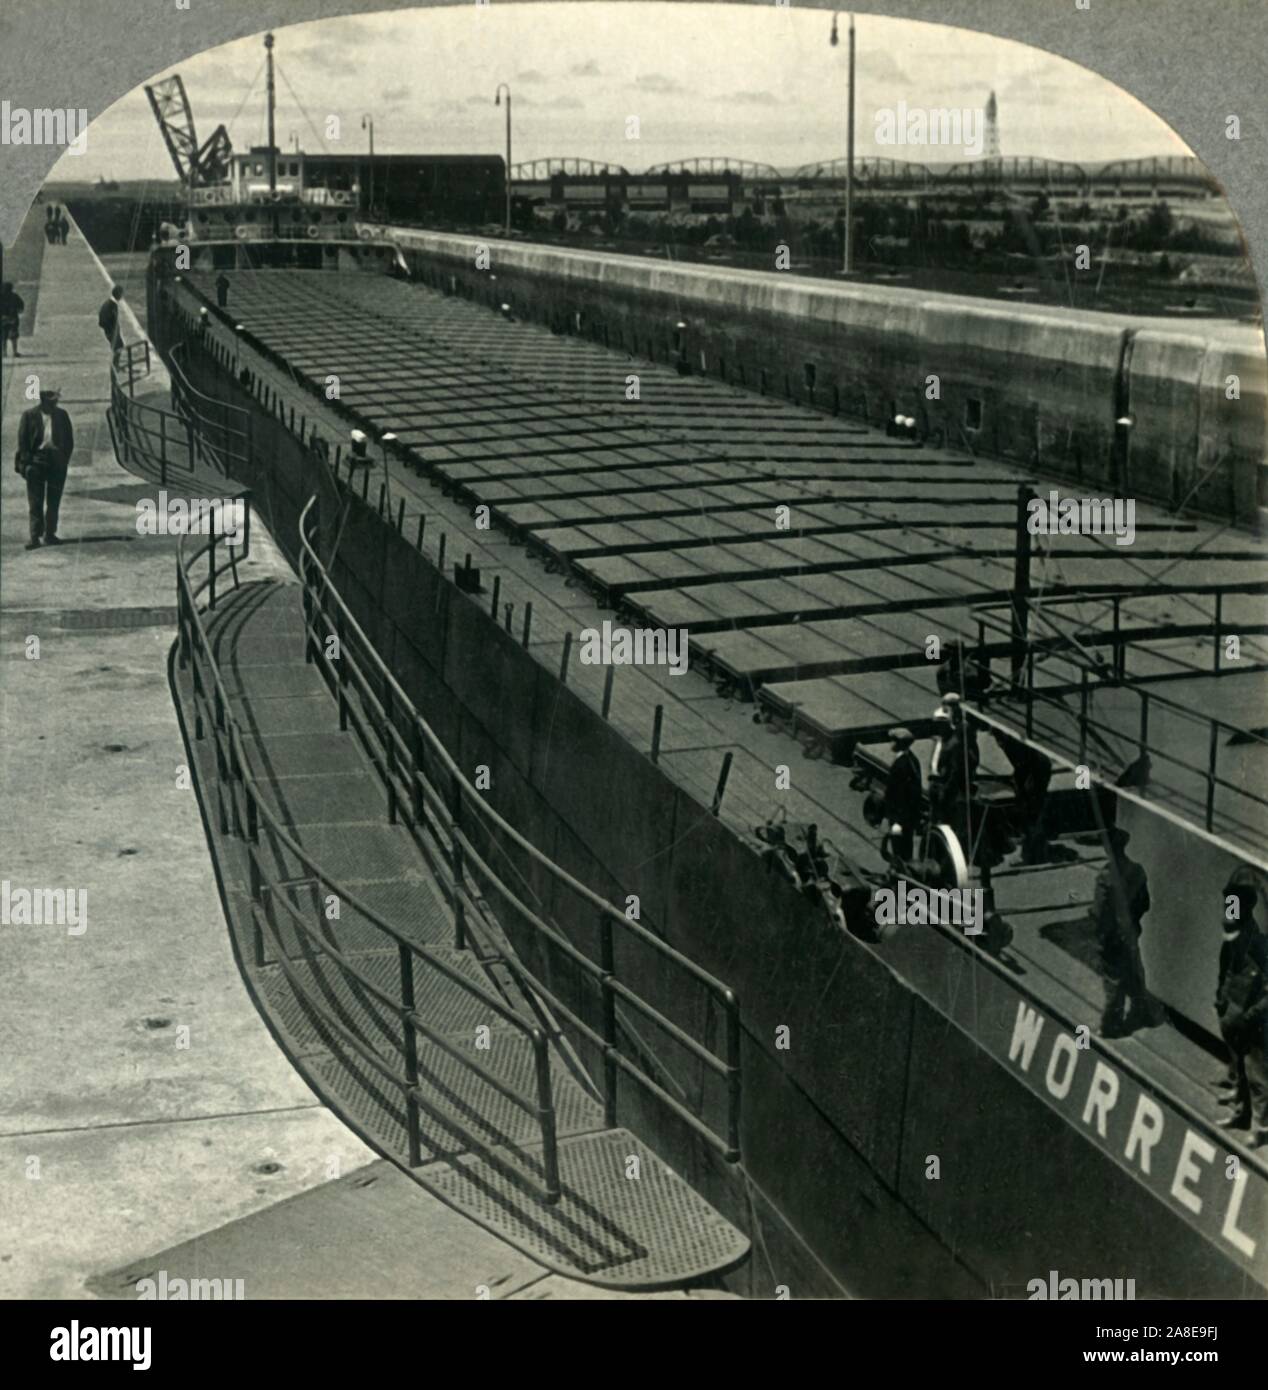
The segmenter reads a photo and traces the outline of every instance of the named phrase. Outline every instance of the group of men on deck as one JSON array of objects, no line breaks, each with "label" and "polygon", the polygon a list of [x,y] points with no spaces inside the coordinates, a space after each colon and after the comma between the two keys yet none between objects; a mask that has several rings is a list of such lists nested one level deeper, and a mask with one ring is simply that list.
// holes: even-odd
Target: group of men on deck
[{"label": "group of men on deck", "polygon": [[[1226,1071],[1218,1086],[1226,1110],[1216,1122],[1226,1129],[1249,1129],[1253,1145],[1268,1144],[1268,940],[1253,916],[1260,895],[1253,873],[1241,868],[1231,876],[1223,892],[1220,953],[1216,975],[1215,1009],[1227,1058]],[[965,716],[960,693],[949,688],[939,672],[943,703],[933,715],[934,750],[929,765],[927,820],[922,763],[913,751],[914,735],[902,726],[888,731],[894,755],[886,782],[882,804],[891,854],[904,864],[912,860],[919,825],[950,825],[970,860],[974,849],[972,800],[979,759],[975,726]],[[1152,907],[1144,866],[1128,857],[1129,834],[1111,823],[1101,830],[1106,859],[1097,875],[1089,915],[1096,939],[1105,997],[1099,1032],[1106,1039],[1120,1038],[1166,1021],[1166,1008],[1149,992],[1140,946],[1144,919]],[[1021,739],[991,731],[1012,765],[1018,813],[1026,829],[1022,842],[1022,863],[1038,863],[1044,858],[1043,814],[1052,762]]]}]

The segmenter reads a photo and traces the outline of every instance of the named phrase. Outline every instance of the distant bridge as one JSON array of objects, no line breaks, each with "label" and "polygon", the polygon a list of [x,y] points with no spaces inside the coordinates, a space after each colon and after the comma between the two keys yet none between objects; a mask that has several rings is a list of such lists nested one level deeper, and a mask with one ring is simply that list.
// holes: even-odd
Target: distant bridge
[{"label": "distant bridge", "polygon": [[651,166],[645,171],[648,176],[681,174],[698,175],[738,174],[745,179],[756,181],[780,181],[785,177],[778,169],[768,164],[726,156],[710,156],[671,161]]},{"label": "distant bridge", "polygon": [[540,181],[547,180],[558,174],[581,177],[599,177],[604,176],[629,177],[629,171],[617,164],[576,157],[546,157],[535,160],[513,164],[511,168],[511,181]]}]

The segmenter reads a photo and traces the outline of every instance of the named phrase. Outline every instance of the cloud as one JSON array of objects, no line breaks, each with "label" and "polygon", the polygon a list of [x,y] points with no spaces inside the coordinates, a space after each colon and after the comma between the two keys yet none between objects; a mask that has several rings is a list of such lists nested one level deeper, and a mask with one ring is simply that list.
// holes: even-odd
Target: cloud
[{"label": "cloud", "polygon": [[567,75],[574,78],[581,78],[598,77],[602,75],[601,71],[595,60],[589,59],[584,62],[573,64],[568,70]]},{"label": "cloud", "polygon": [[492,105],[492,103],[486,96],[472,95],[466,98],[464,104],[468,106],[481,106]]},{"label": "cloud", "polygon": [[910,79],[905,69],[885,50],[869,50],[858,54],[856,62],[857,77],[861,80],[901,83],[909,83]]},{"label": "cloud", "polygon": [[411,94],[411,90],[406,84],[385,89],[382,94],[382,99],[388,102],[397,103],[405,101]]},{"label": "cloud", "polygon": [[515,73],[515,80],[520,83],[533,84],[545,82],[548,80],[547,75],[537,69],[529,69]]},{"label": "cloud", "polygon": [[665,95],[682,93],[684,89],[675,79],[658,73],[650,73],[639,76],[632,85],[636,90],[657,94]]},{"label": "cloud", "polygon": [[556,109],[579,110],[584,108],[584,103],[579,99],[570,95],[560,95],[550,100],[532,103],[544,109]]},{"label": "cloud", "polygon": [[770,107],[781,104],[781,99],[771,92],[763,90],[744,90],[715,96],[714,101],[726,104]]}]

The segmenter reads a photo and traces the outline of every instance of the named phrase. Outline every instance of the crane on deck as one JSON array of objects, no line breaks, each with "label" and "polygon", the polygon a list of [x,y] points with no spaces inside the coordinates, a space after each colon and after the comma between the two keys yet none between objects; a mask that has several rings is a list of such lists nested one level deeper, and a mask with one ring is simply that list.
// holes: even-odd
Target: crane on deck
[{"label": "crane on deck", "polygon": [[222,122],[201,147],[198,142],[192,112],[182,78],[177,74],[144,87],[180,181],[189,189],[222,183],[228,180],[232,144],[226,127]]}]

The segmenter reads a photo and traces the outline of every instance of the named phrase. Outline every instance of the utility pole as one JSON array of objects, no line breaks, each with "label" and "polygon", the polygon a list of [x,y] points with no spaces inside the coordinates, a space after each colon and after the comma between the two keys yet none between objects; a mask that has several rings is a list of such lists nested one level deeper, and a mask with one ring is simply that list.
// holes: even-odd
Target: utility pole
[{"label": "utility pole", "polygon": [[506,164],[505,187],[505,234],[509,238],[511,230],[512,197],[511,186],[512,146],[511,105],[512,100],[509,86],[505,83],[500,83],[495,94],[495,106],[500,105],[502,90],[506,92]]},{"label": "utility pole", "polygon": [[[843,227],[843,274],[850,275],[853,271],[852,213],[853,203],[855,122],[855,31],[854,18],[851,13],[849,21],[848,42],[847,97],[847,145],[844,222]],[[840,12],[834,12],[830,40],[831,46],[838,46],[837,18]]]},{"label": "utility pole", "polygon": [[855,31],[854,18],[851,13],[849,27],[848,72],[847,163],[845,201],[844,271],[847,276],[854,270],[853,256],[852,218],[853,196],[855,128]]}]

